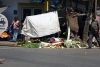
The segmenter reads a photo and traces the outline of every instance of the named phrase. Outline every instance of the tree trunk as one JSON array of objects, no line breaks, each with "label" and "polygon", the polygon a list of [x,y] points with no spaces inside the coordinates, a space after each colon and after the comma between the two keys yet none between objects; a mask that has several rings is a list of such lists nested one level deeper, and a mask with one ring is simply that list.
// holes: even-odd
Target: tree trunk
[{"label": "tree trunk", "polygon": [[86,43],[87,43],[88,37],[89,28],[90,16],[88,16],[85,23],[83,34],[83,42]]},{"label": "tree trunk", "polygon": [[89,0],[88,5],[88,12],[87,13],[88,15],[86,19],[84,28],[83,33],[83,39],[82,39],[84,43],[87,43],[88,37],[89,27],[89,23],[91,19],[91,17],[89,16],[91,16],[93,12],[92,9],[94,9],[93,6],[93,4],[95,0]]}]

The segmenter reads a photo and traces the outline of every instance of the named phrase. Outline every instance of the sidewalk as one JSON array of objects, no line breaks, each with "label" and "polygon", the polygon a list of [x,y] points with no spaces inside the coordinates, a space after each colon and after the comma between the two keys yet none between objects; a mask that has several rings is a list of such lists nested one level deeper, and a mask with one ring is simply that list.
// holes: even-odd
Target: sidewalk
[{"label": "sidewalk", "polygon": [[6,41],[0,41],[0,46],[7,46],[14,47],[18,44],[16,42],[12,42]]}]

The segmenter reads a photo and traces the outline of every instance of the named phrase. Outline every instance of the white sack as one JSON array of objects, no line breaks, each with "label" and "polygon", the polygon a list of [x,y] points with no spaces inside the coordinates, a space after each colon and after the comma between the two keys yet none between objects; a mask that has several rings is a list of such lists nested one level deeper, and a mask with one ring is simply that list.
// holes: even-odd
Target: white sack
[{"label": "white sack", "polygon": [[58,15],[57,11],[53,11],[55,12],[51,12],[37,15],[29,16],[27,16],[24,22],[24,25],[22,29],[22,34],[24,34],[25,36],[34,37],[32,38],[38,37],[42,37],[48,35],[50,35],[56,33],[60,31],[59,20],[58,19]]}]

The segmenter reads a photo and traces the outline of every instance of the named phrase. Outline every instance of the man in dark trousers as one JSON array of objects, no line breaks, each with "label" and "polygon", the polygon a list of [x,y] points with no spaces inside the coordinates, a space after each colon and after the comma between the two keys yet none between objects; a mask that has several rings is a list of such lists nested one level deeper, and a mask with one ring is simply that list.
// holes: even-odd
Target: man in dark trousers
[{"label": "man in dark trousers", "polygon": [[92,47],[92,41],[93,37],[95,37],[99,45],[99,49],[100,47],[99,34],[100,30],[99,32],[100,28],[99,30],[99,24],[97,20],[96,21],[96,16],[94,15],[93,14],[92,19],[90,30],[88,42],[88,48],[86,49],[91,49]]}]

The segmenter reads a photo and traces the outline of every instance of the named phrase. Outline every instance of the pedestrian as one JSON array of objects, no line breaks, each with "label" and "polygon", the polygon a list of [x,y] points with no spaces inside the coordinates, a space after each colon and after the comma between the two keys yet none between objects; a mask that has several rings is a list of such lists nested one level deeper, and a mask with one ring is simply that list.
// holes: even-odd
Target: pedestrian
[{"label": "pedestrian", "polygon": [[86,49],[91,49],[92,47],[92,41],[93,37],[95,37],[99,45],[100,48],[100,42],[98,38],[99,38],[99,33],[100,31],[99,27],[100,29],[98,21],[96,20],[96,16],[93,15],[92,18],[92,22],[91,23],[89,36],[88,43],[88,48]]},{"label": "pedestrian", "polygon": [[10,27],[13,26],[13,36],[11,41],[16,42],[18,33],[19,27],[19,22],[18,17],[14,17],[14,22],[13,20],[10,26]]}]

